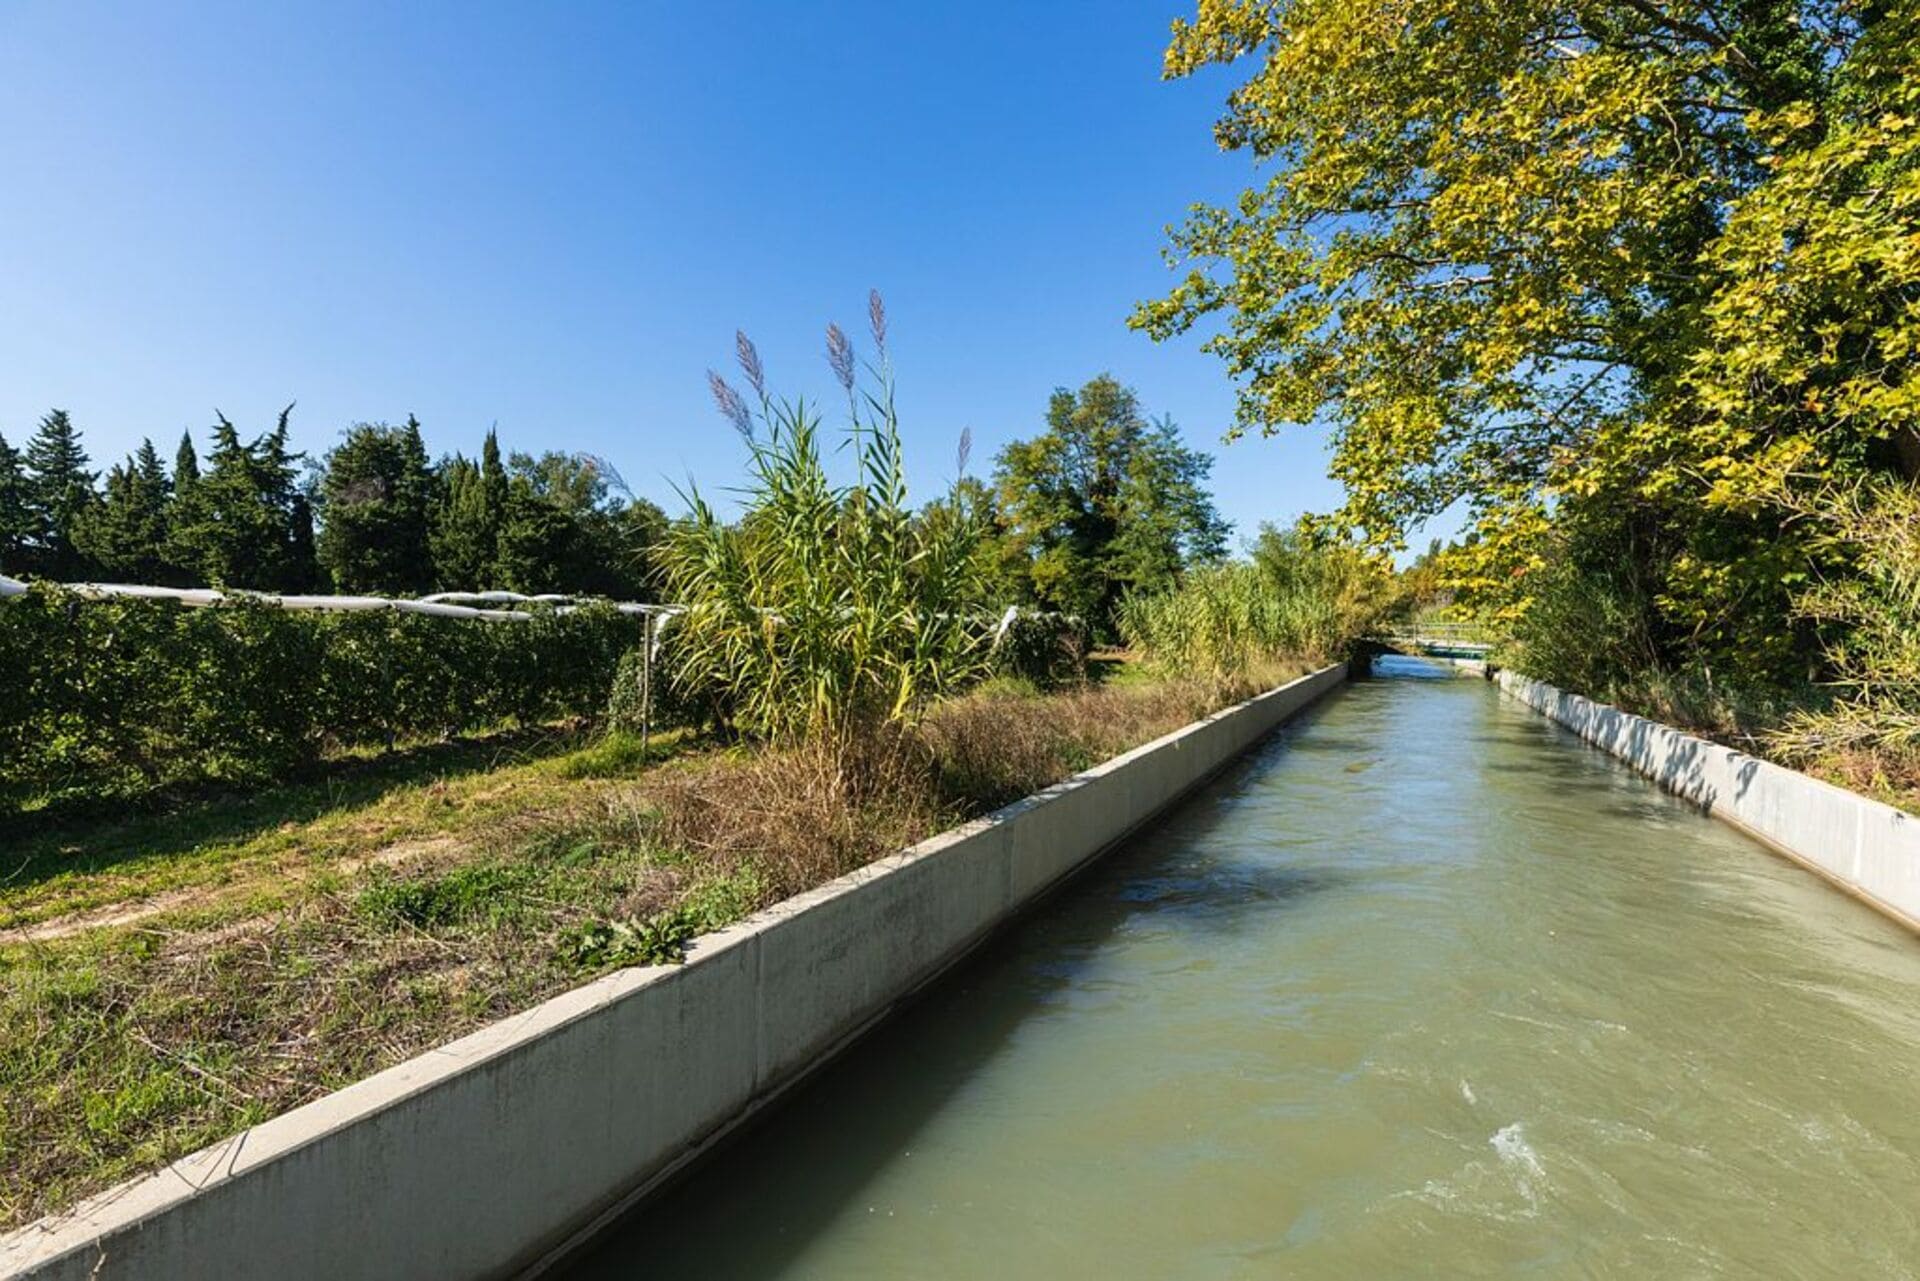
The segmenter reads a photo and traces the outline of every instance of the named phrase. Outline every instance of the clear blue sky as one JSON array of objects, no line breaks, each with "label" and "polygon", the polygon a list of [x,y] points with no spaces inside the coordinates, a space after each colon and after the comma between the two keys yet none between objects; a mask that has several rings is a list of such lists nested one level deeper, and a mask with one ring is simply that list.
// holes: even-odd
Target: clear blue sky
[{"label": "clear blue sky", "polygon": [[690,474],[712,489],[738,477],[739,447],[707,399],[705,367],[728,370],[735,327],[755,337],[780,390],[833,391],[820,351],[828,318],[861,336],[868,285],[887,295],[918,491],[947,478],[961,427],[974,428],[976,473],[1005,441],[1036,431],[1050,389],[1109,369],[1216,455],[1215,489],[1237,532],[1338,502],[1317,434],[1219,446],[1233,398],[1221,368],[1191,341],[1159,347],[1124,326],[1132,302],[1165,288],[1161,229],[1195,200],[1228,197],[1250,178],[1246,158],[1217,153],[1209,129],[1230,81],[1160,81],[1167,26],[1185,0],[1026,4],[112,4],[10,0],[0,11],[0,428],[17,445],[50,406],[72,410],[99,464],[152,437],[169,453],[182,428],[204,429],[217,406],[251,433],[294,399],[296,445],[319,453],[352,421],[421,418],[432,451],[472,450],[496,420],[507,448],[588,450],[612,461],[635,490],[673,506],[670,482]]}]

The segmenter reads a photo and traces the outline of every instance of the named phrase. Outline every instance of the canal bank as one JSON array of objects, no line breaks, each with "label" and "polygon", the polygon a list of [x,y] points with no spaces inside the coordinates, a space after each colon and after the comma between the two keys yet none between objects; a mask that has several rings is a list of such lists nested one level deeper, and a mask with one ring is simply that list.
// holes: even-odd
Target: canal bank
[{"label": "canal bank", "polygon": [[43,1277],[478,1277],[510,1274],[534,1264],[777,1096],[1080,866],[1167,808],[1276,727],[1345,680],[1337,665],[1215,714],[995,813],[696,941],[685,965],[620,971],[261,1125],[60,1215],[0,1238],[0,1275]]},{"label": "canal bank", "polygon": [[1915,932],[1920,933],[1920,820],[1898,809],[1756,757],[1506,670],[1496,677],[1502,691],[1548,717],[1675,794],[1755,838]]},{"label": "canal bank", "polygon": [[1920,1249],[1920,951],[1902,931],[1478,681],[1384,679],[1354,685],[1322,705],[966,965],[603,1241],[570,1275],[593,1280],[666,1274],[780,1278],[1548,1276],[1910,1277]]}]

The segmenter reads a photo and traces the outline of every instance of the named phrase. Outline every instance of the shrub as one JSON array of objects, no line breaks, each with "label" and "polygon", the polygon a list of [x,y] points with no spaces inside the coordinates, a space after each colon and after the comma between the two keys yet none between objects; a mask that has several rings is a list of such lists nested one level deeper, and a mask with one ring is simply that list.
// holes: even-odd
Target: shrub
[{"label": "shrub", "polygon": [[539,612],[523,623],[449,619],[387,611],[336,613],[294,611],[243,598],[215,607],[190,608],[167,600],[92,599],[42,584],[0,605],[0,668],[8,695],[0,700],[0,809],[68,798],[132,796],[171,784],[213,781],[254,785],[288,776],[332,752],[473,732],[502,724],[601,714],[620,658],[637,636],[639,621],[608,608]]},{"label": "shrub", "polygon": [[1253,562],[1228,564],[1190,571],[1174,588],[1128,598],[1121,609],[1121,630],[1128,643],[1164,671],[1216,681],[1231,680],[1280,658],[1302,658],[1322,662],[1344,657],[1354,642],[1378,626],[1392,603],[1392,579],[1383,566],[1349,545],[1318,542],[1302,531],[1279,531],[1267,526],[1256,545]]},{"label": "shrub", "polygon": [[1905,481],[1883,481],[1830,495],[1803,513],[1821,523],[1820,550],[1848,567],[1800,595],[1796,606],[1803,617],[1819,624],[1838,697],[1828,709],[1799,711],[1775,735],[1775,744],[1791,757],[1804,758],[1859,752],[1906,759],[1902,768],[1911,773],[1911,758],[1920,753],[1920,487]]},{"label": "shrub", "polygon": [[1084,680],[1092,634],[1083,619],[1072,615],[1021,610],[1011,621],[992,649],[991,666],[993,674],[1028,682],[1037,690],[1049,690]]}]

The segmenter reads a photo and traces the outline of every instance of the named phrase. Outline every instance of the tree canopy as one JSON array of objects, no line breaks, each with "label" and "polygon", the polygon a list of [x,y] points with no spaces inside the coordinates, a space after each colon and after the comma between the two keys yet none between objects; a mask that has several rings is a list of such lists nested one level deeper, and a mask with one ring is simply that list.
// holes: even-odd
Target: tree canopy
[{"label": "tree canopy", "polygon": [[16,450],[0,435],[0,571],[31,577],[294,592],[321,590],[400,595],[507,587],[524,591],[644,599],[654,594],[655,552],[665,536],[668,520],[657,504],[629,495],[612,467],[587,455],[554,452],[503,459],[497,436],[487,433],[478,463],[458,454],[430,463],[418,421],[352,425],[317,463],[290,448],[292,405],[266,431],[250,439],[217,411],[204,464],[191,431],[182,434],[170,472],[151,440],[98,479],[69,415],[48,413],[25,450]]},{"label": "tree canopy", "polygon": [[1049,402],[1044,433],[1006,445],[996,461],[994,518],[999,522],[1006,566],[1028,599],[1044,607],[1080,615],[1097,628],[1108,629],[1120,599],[1129,592],[1165,586],[1188,564],[1216,559],[1223,553],[1229,529],[1204,486],[1213,460],[1183,443],[1171,419],[1148,420],[1132,390],[1103,373],[1076,391],[1058,388]]},{"label": "tree canopy", "polygon": [[1161,339],[1199,327],[1238,385],[1238,431],[1323,421],[1333,426],[1333,472],[1348,490],[1341,520],[1377,545],[1397,545],[1418,521],[1463,504],[1478,527],[1462,576],[1510,614],[1524,613],[1549,559],[1585,556],[1607,567],[1654,652],[1753,657],[1782,668],[1807,651],[1790,603],[1816,554],[1789,516],[1791,495],[1880,470],[1912,476],[1920,463],[1911,359],[1920,324],[1920,165],[1914,5],[1753,0],[1526,0],[1494,6],[1458,0],[1208,0],[1175,28],[1165,67],[1171,77],[1226,63],[1248,67],[1215,131],[1221,146],[1249,154],[1261,179],[1230,206],[1200,206],[1174,235],[1170,255],[1187,273],[1166,296],[1140,305],[1133,323]]}]

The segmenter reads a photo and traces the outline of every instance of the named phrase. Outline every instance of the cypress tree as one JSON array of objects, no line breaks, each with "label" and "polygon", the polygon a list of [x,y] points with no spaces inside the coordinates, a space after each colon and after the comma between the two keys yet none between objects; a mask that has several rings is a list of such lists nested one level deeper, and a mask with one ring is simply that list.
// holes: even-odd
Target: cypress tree
[{"label": "cypress tree", "polygon": [[173,477],[173,493],[176,498],[184,497],[198,479],[200,474],[197,456],[190,431],[184,431],[176,453]]},{"label": "cypress tree", "polygon": [[485,590],[493,583],[497,554],[497,525],[488,509],[480,468],[472,461],[457,454],[441,463],[438,501],[435,505],[430,540],[437,585],[441,590]]},{"label": "cypress tree", "polygon": [[567,573],[576,544],[577,524],[567,512],[537,493],[530,477],[516,474],[511,480],[506,507],[500,530],[497,574],[507,588],[530,594],[567,590]]}]

